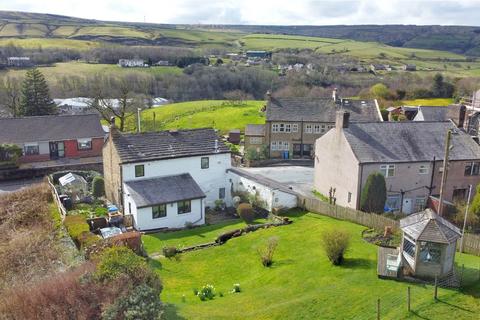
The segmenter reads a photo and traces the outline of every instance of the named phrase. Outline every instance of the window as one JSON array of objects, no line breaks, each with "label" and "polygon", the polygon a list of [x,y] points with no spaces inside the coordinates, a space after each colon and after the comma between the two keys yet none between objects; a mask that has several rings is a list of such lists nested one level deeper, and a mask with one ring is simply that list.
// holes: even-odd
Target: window
[{"label": "window", "polygon": [[298,124],[292,124],[292,132],[298,132]]},{"label": "window", "polygon": [[320,126],[319,124],[315,124],[314,127],[314,132],[315,134],[319,134],[320,132]]},{"label": "window", "polygon": [[411,257],[414,258],[415,256],[415,244],[411,241],[404,237],[403,250],[406,253]]},{"label": "window", "polygon": [[325,133],[326,131],[326,126],[325,125],[321,125],[321,133]]},{"label": "window", "polygon": [[225,188],[219,188],[219,199],[224,199],[225,197]]},{"label": "window", "polygon": [[291,132],[291,124],[285,124],[285,132]]},{"label": "window", "polygon": [[144,175],[144,165],[136,165],[135,168],[135,177],[143,177]]},{"label": "window", "polygon": [[380,168],[380,172],[386,177],[393,177],[395,174],[395,165],[391,164],[389,165],[381,165]]},{"label": "window", "polygon": [[153,206],[152,209],[152,219],[156,219],[166,217],[167,215],[166,208],[166,204],[160,204],[162,205]]},{"label": "window", "polygon": [[78,139],[77,142],[77,149],[80,150],[88,150],[92,149],[92,140],[90,139]]},{"label": "window", "polygon": [[289,142],[285,142],[287,141],[283,142],[283,150],[288,151],[289,151]]},{"label": "window", "polygon": [[262,144],[263,140],[262,142],[262,137],[250,137],[249,140],[250,144]]},{"label": "window", "polygon": [[428,166],[426,165],[420,165],[419,168],[418,173],[421,174],[428,174]]},{"label": "window", "polygon": [[275,124],[277,123],[273,124],[272,125],[272,132],[279,132],[279,124]]},{"label": "window", "polygon": [[24,147],[24,154],[27,155],[38,155],[39,153],[39,148],[38,144],[25,144]]},{"label": "window", "polygon": [[415,200],[415,212],[423,211],[425,208],[426,201],[425,197],[416,197]]},{"label": "window", "polygon": [[436,263],[440,263],[441,259],[441,249],[439,245],[435,243],[427,242],[421,242],[420,245],[420,252],[419,257],[422,262]]},{"label": "window", "polygon": [[208,169],[209,167],[209,157],[202,157],[201,160],[201,169]]},{"label": "window", "polygon": [[278,150],[277,143],[276,141],[272,141],[271,144],[271,150],[273,151]]},{"label": "window", "polygon": [[187,201],[183,201],[177,202],[178,215],[179,214],[183,214],[192,212],[191,211],[191,201],[189,200],[185,200]]},{"label": "window", "polygon": [[305,127],[305,133],[312,133],[312,126],[311,124],[307,124]]},{"label": "window", "polygon": [[466,164],[465,169],[465,176],[474,176],[479,175],[480,163],[480,162],[470,162]]},{"label": "window", "polygon": [[131,204],[129,201],[128,206],[128,210],[130,215],[132,212],[131,208]]},{"label": "window", "polygon": [[387,196],[386,205],[390,209],[395,211],[400,209],[400,195],[394,195],[392,196]]}]

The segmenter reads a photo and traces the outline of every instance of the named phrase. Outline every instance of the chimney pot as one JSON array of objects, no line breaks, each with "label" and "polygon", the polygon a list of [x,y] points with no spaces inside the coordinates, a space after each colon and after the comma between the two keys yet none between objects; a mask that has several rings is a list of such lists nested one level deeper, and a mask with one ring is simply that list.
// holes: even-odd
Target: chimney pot
[{"label": "chimney pot", "polygon": [[110,119],[110,126],[111,128],[115,128],[115,118],[113,115]]},{"label": "chimney pot", "polygon": [[338,95],[337,88],[334,88],[332,94],[332,98],[335,103],[338,99]]}]

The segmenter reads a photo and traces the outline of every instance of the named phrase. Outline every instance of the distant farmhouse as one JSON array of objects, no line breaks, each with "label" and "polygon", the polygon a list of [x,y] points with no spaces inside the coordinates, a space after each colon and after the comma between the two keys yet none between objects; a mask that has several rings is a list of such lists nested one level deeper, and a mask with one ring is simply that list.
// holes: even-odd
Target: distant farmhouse
[{"label": "distant farmhouse", "polygon": [[250,50],[246,52],[246,58],[249,59],[271,59],[272,55],[272,53],[268,51],[264,51],[256,50],[258,51]]},{"label": "distant farmhouse", "polygon": [[[266,107],[266,123],[264,128],[249,126],[245,136],[247,147],[252,146],[256,148],[260,142],[268,146],[270,158],[288,158],[293,157],[298,158],[302,157],[311,158],[314,154],[314,148],[315,140],[324,134],[335,126],[335,117],[336,111],[341,110],[349,111],[353,122],[367,122],[382,121],[380,110],[376,100],[356,100],[339,98],[335,90],[331,98],[276,98],[269,95]],[[265,136],[259,137],[258,132],[264,132]]]},{"label": "distant farmhouse", "polygon": [[412,64],[406,64],[402,66],[402,70],[407,71],[416,71],[416,65]]},{"label": "distant farmhouse", "polygon": [[20,57],[8,57],[7,60],[7,66],[12,67],[29,67],[33,65],[32,61],[31,61],[30,57],[22,56]]},{"label": "distant farmhouse", "polygon": [[417,212],[424,209],[428,196],[438,196],[443,169],[443,158],[447,131],[452,130],[452,148],[449,159],[449,182],[445,189],[445,201],[466,200],[469,185],[477,186],[480,182],[480,146],[467,134],[455,126],[452,121],[436,122],[404,121],[398,122],[349,123],[349,113],[338,110],[336,127],[316,141],[314,187],[321,193],[328,194],[331,187],[336,189],[337,204],[360,210],[360,195],[370,173],[379,172],[385,176],[388,196],[386,206],[392,210],[407,213]]},{"label": "distant farmhouse", "polygon": [[146,65],[144,61],[145,60],[137,59],[121,59],[118,61],[118,65],[122,67],[148,67],[147,63]]},{"label": "distant farmhouse", "polygon": [[96,158],[91,161],[101,162],[102,149],[104,141],[105,135],[101,125],[99,116],[95,114],[90,114],[86,115],[38,116],[19,118],[0,118],[0,144],[16,144],[24,151],[19,161],[24,164],[30,164],[42,162],[49,162],[42,166],[66,165],[85,158]]}]

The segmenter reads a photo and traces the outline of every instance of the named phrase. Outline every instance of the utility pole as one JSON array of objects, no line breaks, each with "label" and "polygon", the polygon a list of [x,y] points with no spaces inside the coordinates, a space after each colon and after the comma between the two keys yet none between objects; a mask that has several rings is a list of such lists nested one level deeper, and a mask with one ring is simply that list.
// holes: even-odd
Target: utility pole
[{"label": "utility pole", "polygon": [[440,190],[439,205],[438,212],[439,216],[442,216],[443,209],[444,193],[445,190],[448,171],[448,166],[451,137],[451,131],[450,128],[447,132],[445,144],[445,148],[443,166],[443,170],[441,183]]},{"label": "utility pole", "polygon": [[137,132],[140,133],[141,131],[141,117],[140,119],[141,114],[140,111],[141,113],[141,108],[137,108]]},{"label": "utility pole", "polygon": [[464,222],[462,232],[461,242],[460,247],[460,252],[463,252],[463,247],[465,230],[467,221],[467,218],[469,207],[471,196],[472,186],[470,183],[469,188],[468,198],[467,202],[465,212]]}]

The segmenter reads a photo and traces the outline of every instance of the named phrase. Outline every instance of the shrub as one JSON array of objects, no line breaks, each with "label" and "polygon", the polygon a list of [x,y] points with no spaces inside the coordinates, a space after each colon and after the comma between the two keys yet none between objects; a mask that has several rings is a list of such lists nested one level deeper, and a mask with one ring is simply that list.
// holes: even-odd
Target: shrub
[{"label": "shrub", "polygon": [[109,320],[123,319],[128,320],[140,320],[161,319],[162,311],[162,305],[155,290],[146,285],[141,285],[136,287],[125,297],[117,300],[107,309],[102,313],[102,319]]},{"label": "shrub", "polygon": [[173,246],[166,246],[162,248],[163,254],[166,258],[170,258],[175,257],[175,256],[178,252],[177,248]]},{"label": "shrub", "polygon": [[262,248],[259,248],[258,250],[263,266],[268,267],[270,267],[273,263],[273,257],[276,249],[278,245],[278,241],[279,241],[278,237],[270,237],[267,241],[266,245]]},{"label": "shrub", "polygon": [[378,172],[374,172],[369,175],[366,182],[361,194],[361,200],[360,202],[361,210],[366,212],[383,213],[384,211],[385,204],[387,192],[386,191],[386,185],[384,176]]},{"label": "shrub", "polygon": [[201,301],[212,300],[215,296],[216,295],[214,286],[209,284],[208,284],[204,286],[198,291],[197,295]]},{"label": "shrub", "polygon": [[83,231],[77,238],[77,240],[81,248],[84,249],[91,246],[96,243],[100,241],[101,239],[99,236],[92,233],[88,231]]},{"label": "shrub", "polygon": [[247,223],[250,224],[253,222],[254,218],[254,214],[252,205],[248,203],[241,203],[237,208],[237,212],[240,217]]},{"label": "shrub", "polygon": [[215,210],[219,211],[220,210],[224,208],[225,207],[225,203],[222,199],[218,199],[214,201],[215,205]]},{"label": "shrub", "polygon": [[84,216],[80,215],[67,215],[64,220],[64,224],[71,238],[80,246],[81,244],[79,238],[81,234],[85,232],[89,232],[89,226]]},{"label": "shrub", "polygon": [[105,195],[105,189],[104,178],[100,176],[96,176],[93,178],[92,185],[92,192],[93,196],[97,198],[101,197]]},{"label": "shrub", "polygon": [[238,284],[234,284],[233,286],[232,293],[237,293],[241,292],[240,284],[236,283]]},{"label": "shrub", "polygon": [[329,260],[335,265],[339,265],[343,263],[344,259],[344,255],[348,248],[350,237],[349,233],[347,231],[339,230],[330,230],[332,231],[327,231],[323,233],[322,238],[322,244]]},{"label": "shrub", "polygon": [[162,285],[158,276],[148,265],[145,259],[135,254],[133,251],[126,247],[121,246],[119,247],[113,247],[105,249],[100,255],[96,257],[98,261],[96,270],[94,276],[97,280],[103,283],[107,283],[118,278],[123,275],[130,280],[133,285],[145,284],[154,289],[159,295],[162,289]]}]

